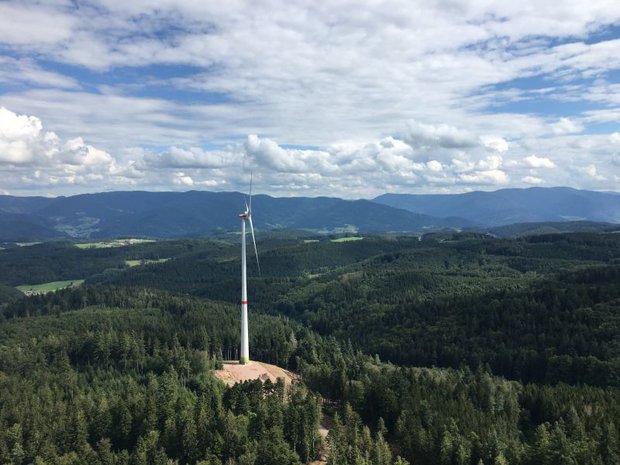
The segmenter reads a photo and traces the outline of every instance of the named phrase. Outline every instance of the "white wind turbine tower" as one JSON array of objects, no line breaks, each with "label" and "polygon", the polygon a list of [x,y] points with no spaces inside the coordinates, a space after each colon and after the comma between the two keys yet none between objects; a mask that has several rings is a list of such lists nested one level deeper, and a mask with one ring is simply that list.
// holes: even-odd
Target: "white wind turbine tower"
[{"label": "white wind turbine tower", "polygon": [[242,226],[241,230],[242,242],[242,257],[241,261],[242,269],[241,318],[241,346],[239,364],[246,364],[250,362],[249,355],[248,320],[247,280],[246,265],[246,222],[249,222],[250,229],[256,258],[259,275],[260,275],[260,267],[256,245],[252,220],[252,176],[250,182],[249,202],[245,203],[246,208],[244,213],[240,214]]}]

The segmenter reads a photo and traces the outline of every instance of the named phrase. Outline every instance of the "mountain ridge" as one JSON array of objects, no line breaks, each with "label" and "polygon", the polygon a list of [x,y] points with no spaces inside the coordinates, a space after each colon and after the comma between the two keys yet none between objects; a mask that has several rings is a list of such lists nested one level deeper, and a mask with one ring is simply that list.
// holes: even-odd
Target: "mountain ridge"
[{"label": "mountain ridge", "polygon": [[[504,189],[492,192],[475,192],[460,194],[385,194],[374,199],[345,200],[335,197],[277,197],[261,194],[253,196],[255,227],[265,230],[293,229],[324,233],[420,233],[450,229],[485,229],[523,223],[554,223],[580,220],[607,223],[620,223],[620,194],[559,188]],[[238,230],[238,215],[244,209],[245,195],[238,192],[216,192],[191,190],[182,192],[119,191],[61,196],[57,198],[0,196],[0,241],[24,241],[58,239],[94,239],[132,236],[158,238],[193,237]]]},{"label": "mountain ridge", "polygon": [[[198,191],[176,192],[119,191],[110,193],[87,194],[50,199],[42,197],[37,198],[0,196],[0,240],[21,240],[18,235],[28,232],[28,240],[70,238],[79,239],[130,236],[164,238],[197,236],[238,229],[238,214],[243,212],[245,195],[237,192],[218,192]],[[443,219],[398,209],[367,200],[345,200],[333,197],[303,197],[281,198],[261,194],[253,196],[255,226],[260,229],[304,229],[319,232],[407,232],[473,226],[471,222],[461,219]]]},{"label": "mountain ridge", "polygon": [[490,227],[521,223],[572,221],[579,220],[614,223],[620,223],[620,194],[614,193],[581,190],[565,187],[555,187],[549,188],[533,187],[525,189],[508,188],[491,192],[477,191],[459,194],[384,194],[372,200],[376,202],[417,213],[434,215],[439,217],[456,216],[480,223]]}]

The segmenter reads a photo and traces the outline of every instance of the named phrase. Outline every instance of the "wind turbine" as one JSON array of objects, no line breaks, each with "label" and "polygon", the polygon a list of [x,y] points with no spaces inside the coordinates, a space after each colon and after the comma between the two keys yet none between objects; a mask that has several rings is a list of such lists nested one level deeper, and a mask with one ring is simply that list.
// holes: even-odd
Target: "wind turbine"
[{"label": "wind turbine", "polygon": [[249,355],[248,320],[247,280],[246,265],[246,222],[249,223],[257,264],[259,274],[260,276],[260,269],[252,219],[252,177],[251,175],[249,197],[249,202],[245,202],[245,209],[244,213],[240,214],[241,222],[242,249],[241,251],[242,257],[241,261],[242,269],[241,324],[241,346],[239,364],[246,364],[250,362]]}]

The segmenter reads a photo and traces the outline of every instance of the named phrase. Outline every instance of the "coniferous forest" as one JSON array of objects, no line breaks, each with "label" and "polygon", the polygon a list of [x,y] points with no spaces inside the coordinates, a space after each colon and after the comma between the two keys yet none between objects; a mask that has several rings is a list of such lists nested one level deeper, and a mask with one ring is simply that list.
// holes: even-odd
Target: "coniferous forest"
[{"label": "coniferous forest", "polygon": [[[248,382],[227,388],[209,373],[225,359],[236,357],[239,340],[239,238],[163,241],[110,248],[79,248],[67,241],[19,247],[6,244],[0,255],[0,464],[303,464],[318,459],[324,445],[317,428],[324,415],[329,419],[329,464],[417,464],[616,465],[620,462],[620,233],[549,234],[508,240],[468,233],[439,233],[416,237],[368,236],[360,240],[340,241],[290,232],[260,237],[261,275],[249,268],[251,358],[289,368],[301,377],[297,384]],[[14,286],[66,280],[86,280],[80,287],[25,297]]]}]

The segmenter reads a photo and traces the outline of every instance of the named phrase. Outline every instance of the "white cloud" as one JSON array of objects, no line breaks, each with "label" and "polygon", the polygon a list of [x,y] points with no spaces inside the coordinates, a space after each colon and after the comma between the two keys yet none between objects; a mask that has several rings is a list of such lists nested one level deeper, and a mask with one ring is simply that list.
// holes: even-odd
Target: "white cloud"
[{"label": "white cloud", "polygon": [[16,163],[18,164],[30,162],[34,156],[33,150],[35,145],[39,142],[42,126],[41,121],[37,118],[32,116],[18,115],[0,106],[0,162]]},{"label": "white cloud", "polygon": [[[35,116],[19,115],[5,108],[0,108],[0,172],[5,178],[5,182],[14,182],[15,173],[21,173],[20,183],[42,185],[46,183],[55,184],[74,184],[78,183],[93,184],[107,178],[110,169],[115,167],[116,161],[109,153],[86,143],[80,137],[62,141],[54,132],[44,131],[42,121]],[[12,179],[7,177],[13,173]]]},{"label": "white cloud", "polygon": [[44,69],[33,60],[28,58],[18,59],[7,56],[0,56],[0,83],[7,85],[14,85],[19,82],[29,83],[30,84],[40,86],[62,88],[76,88],[80,86],[75,79],[56,72],[52,72]]},{"label": "white cloud", "polygon": [[526,176],[521,179],[524,183],[534,185],[538,185],[543,183],[545,181],[542,179],[537,177],[531,176]]},{"label": "white cloud", "polygon": [[531,155],[524,158],[524,161],[527,166],[534,168],[548,168],[548,169],[556,167],[555,163],[546,157],[539,157],[535,155]]},{"label": "white cloud", "polygon": [[472,188],[485,189],[505,186],[515,179],[527,184],[562,184],[591,189],[597,183],[615,183],[614,178],[601,175],[603,167],[614,170],[617,162],[608,136],[602,135],[585,139],[581,136],[566,136],[557,140],[535,139],[545,152],[551,149],[545,145],[562,141],[565,153],[572,158],[565,168],[560,168],[549,158],[525,154],[522,141],[501,154],[496,151],[490,154],[479,136],[472,135],[479,144],[468,148],[456,147],[414,148],[404,141],[390,136],[367,142],[342,142],[314,148],[287,147],[269,138],[250,134],[244,142],[210,150],[189,145],[147,150],[139,148],[110,152],[90,144],[81,137],[65,138],[45,129],[40,119],[34,116],[20,115],[3,108],[0,112],[0,178],[5,179],[3,187],[13,192],[48,190],[52,185],[60,193],[130,188],[157,190],[198,188],[213,189],[247,189],[248,170],[254,171],[257,191],[280,195],[337,195],[347,197],[374,196],[386,191],[422,192],[427,191],[457,192]]},{"label": "white cloud", "polygon": [[76,22],[76,18],[62,13],[58,9],[46,7],[6,2],[0,2],[0,29],[2,33],[1,42],[12,45],[32,45],[51,44],[63,42],[71,37],[71,32]]},{"label": "white cloud", "polygon": [[[546,5],[534,0],[515,2],[422,2],[414,8],[404,0],[362,3],[353,8],[347,0],[318,3],[295,1],[275,6],[271,1],[252,4],[251,15],[245,2],[147,1],[118,2],[113,0],[74,3],[58,0],[42,2],[0,2],[0,45],[5,56],[0,57],[0,105],[45,122],[45,131],[33,136],[1,137],[0,157],[6,182],[20,178],[7,166],[42,166],[40,177],[24,173],[43,193],[45,181],[93,189],[103,186],[183,187],[177,172],[192,180],[193,186],[237,188],[238,170],[244,163],[264,171],[263,180],[270,191],[353,196],[391,189],[454,191],[535,178],[549,185],[562,184],[592,188],[611,188],[618,134],[587,135],[590,126],[619,121],[620,88],[609,71],[620,69],[620,42],[608,28],[620,22],[620,3],[577,0]],[[589,112],[548,116],[546,102],[588,103]],[[598,169],[594,178],[578,170],[592,163]],[[513,106],[521,102],[532,112]],[[553,160],[532,153],[552,154]]]},{"label": "white cloud", "polygon": [[557,135],[576,133],[583,132],[584,128],[582,124],[571,119],[564,117],[558,121],[550,125],[552,132]]},{"label": "white cloud", "polygon": [[508,151],[509,146],[508,142],[504,139],[500,137],[484,136],[480,138],[483,146],[493,151],[500,153],[504,153]]},{"label": "white cloud", "polygon": [[236,154],[228,151],[206,151],[197,147],[191,147],[187,149],[173,146],[168,151],[161,153],[147,153],[144,157],[146,162],[150,165],[158,167],[166,168],[216,168],[225,166],[231,163],[232,159],[237,159]]},{"label": "white cloud", "polygon": [[599,174],[597,167],[593,163],[582,168],[581,171],[588,176],[593,179],[598,180],[606,180],[605,176]]},{"label": "white cloud", "polygon": [[460,180],[466,183],[472,184],[487,185],[498,185],[505,184],[509,182],[509,178],[506,173],[501,170],[484,170],[486,171],[481,171],[471,174],[463,174],[459,175]]},{"label": "white cloud", "polygon": [[30,139],[28,140],[34,139],[39,136],[42,128],[42,124],[40,120],[34,116],[18,115],[1,106],[0,111],[0,137],[5,140]]},{"label": "white cloud", "polygon": [[502,166],[503,160],[501,156],[495,155],[493,156],[488,156],[485,158],[478,161],[475,167],[480,170],[496,170]]},{"label": "white cloud", "polygon": [[174,174],[173,183],[179,185],[186,186],[190,187],[194,185],[194,181],[191,176],[189,176],[182,172],[177,172],[175,173]]},{"label": "white cloud", "polygon": [[426,165],[429,170],[436,172],[442,171],[443,168],[441,163],[436,160],[432,160],[426,163]]},{"label": "white cloud", "polygon": [[307,171],[307,167],[303,159],[304,151],[288,151],[282,148],[275,142],[269,139],[261,139],[255,135],[248,135],[245,145],[245,149],[248,155],[255,157],[259,165],[263,165],[278,171],[291,172],[297,172],[299,173]]},{"label": "white cloud", "polygon": [[435,147],[448,148],[466,148],[475,147],[478,143],[475,137],[467,131],[445,124],[434,125],[421,123],[416,121],[410,121],[408,124],[408,131],[405,135],[404,140],[414,148],[431,148]]}]

